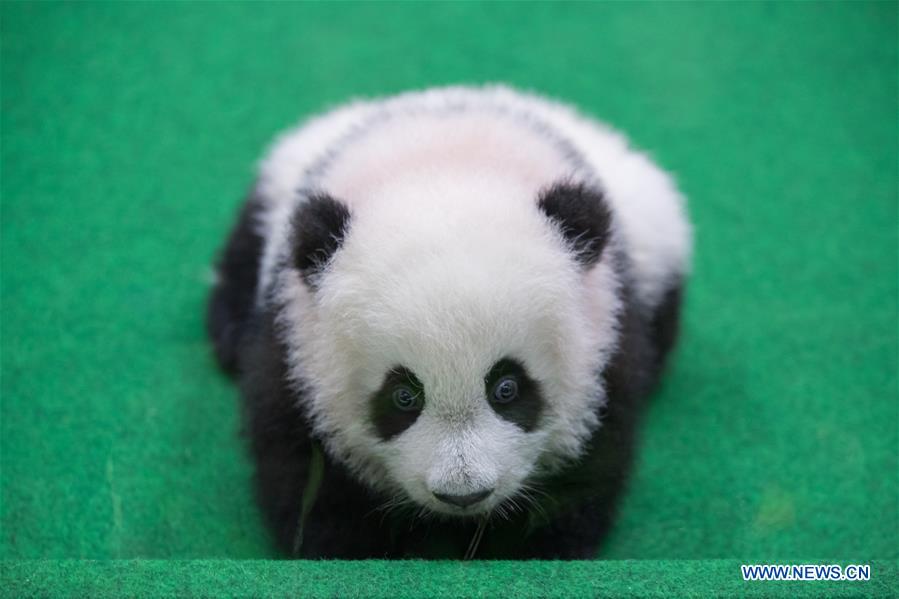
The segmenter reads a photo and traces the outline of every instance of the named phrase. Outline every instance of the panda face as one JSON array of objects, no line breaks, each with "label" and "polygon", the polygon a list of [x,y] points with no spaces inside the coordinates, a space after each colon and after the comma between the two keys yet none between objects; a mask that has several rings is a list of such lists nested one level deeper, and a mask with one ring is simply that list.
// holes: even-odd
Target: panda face
[{"label": "panda face", "polygon": [[[465,416],[459,416],[461,405],[456,405],[451,415],[429,405],[427,388],[412,371],[404,367],[391,368],[377,392],[371,397],[371,421],[384,443],[399,438],[421,419],[421,426],[398,443],[396,454],[399,469],[397,478],[404,479],[407,492],[419,503],[438,511],[453,514],[472,514],[487,511],[520,488],[522,482],[533,466],[519,458],[529,455],[527,434],[537,430],[544,403],[539,383],[530,376],[520,360],[506,357],[496,362],[482,377],[483,391],[470,397]],[[436,443],[430,441],[436,434],[441,439]],[[417,452],[432,453],[427,458]]]},{"label": "panda face", "polygon": [[[409,285],[398,283],[381,299],[369,288],[363,318],[346,317],[360,307],[336,302],[332,308],[345,316],[340,326],[346,334],[334,343],[353,347],[351,356],[333,370],[344,370],[347,384],[322,417],[331,420],[333,436],[353,443],[346,456],[350,463],[376,463],[383,474],[376,477],[379,483],[388,482],[393,493],[437,513],[466,516],[489,512],[522,491],[523,483],[539,469],[540,456],[549,449],[549,437],[566,405],[559,401],[555,349],[547,342],[548,332],[564,326],[553,314],[541,319],[530,306],[544,304],[531,293],[511,293],[476,285],[433,282],[426,291],[415,284],[424,274],[408,277]],[[331,279],[323,279],[321,294],[337,293],[336,267]],[[339,414],[332,410],[340,401],[347,411]],[[589,421],[591,410],[573,417]],[[349,427],[359,428],[350,440]],[[521,283],[522,292],[531,286]]]},{"label": "panda face", "polygon": [[[393,498],[443,515],[474,516],[512,505],[539,476],[580,455],[585,441],[598,424],[597,411],[605,396],[598,377],[614,343],[614,323],[617,310],[617,281],[608,260],[583,268],[559,229],[538,207],[536,191],[520,190],[501,182],[491,185],[482,178],[462,195],[445,192],[412,212],[408,195],[393,188],[385,197],[354,205],[348,224],[339,237],[341,245],[318,275],[288,270],[281,273],[282,320],[293,376],[308,390],[306,410],[331,454],[349,466],[358,477]],[[490,199],[514,196],[520,191],[517,203],[505,204]]]}]

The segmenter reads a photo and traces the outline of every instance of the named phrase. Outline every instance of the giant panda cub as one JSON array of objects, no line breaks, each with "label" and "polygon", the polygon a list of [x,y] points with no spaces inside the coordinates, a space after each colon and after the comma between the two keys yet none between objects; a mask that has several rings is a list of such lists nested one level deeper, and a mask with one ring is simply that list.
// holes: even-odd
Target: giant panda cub
[{"label": "giant panda cub", "polygon": [[221,256],[209,306],[208,325],[218,360],[241,384],[259,503],[279,546],[289,556],[317,558],[590,558],[608,529],[633,455],[634,431],[644,398],[652,390],[674,341],[692,238],[682,199],[670,177],[614,131],[563,104],[503,87],[450,87],[349,104],[308,121],[279,138],[267,156]]}]

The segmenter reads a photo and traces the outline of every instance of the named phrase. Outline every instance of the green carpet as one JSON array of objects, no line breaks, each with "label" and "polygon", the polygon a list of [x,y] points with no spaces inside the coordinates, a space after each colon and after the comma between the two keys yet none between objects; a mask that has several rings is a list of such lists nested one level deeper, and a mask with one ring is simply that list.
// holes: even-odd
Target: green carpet
[{"label": "green carpet", "polygon": [[[493,595],[501,593],[648,594],[694,589],[694,593],[884,593],[897,588],[899,463],[897,212],[897,3],[456,4],[4,3],[0,7],[2,90],[2,240],[0,548],[8,594],[263,593]],[[677,176],[690,202],[697,246],[681,345],[643,424],[639,461],[615,529],[598,556],[608,561],[560,564],[293,563],[260,560],[276,557],[252,500],[249,463],[238,436],[237,390],[216,370],[201,326],[210,265],[253,175],[253,165],[272,136],[301,117],[357,95],[383,94],[435,84],[499,80],[567,99],[627,132]],[[739,563],[875,563],[870,583],[742,583]]]}]

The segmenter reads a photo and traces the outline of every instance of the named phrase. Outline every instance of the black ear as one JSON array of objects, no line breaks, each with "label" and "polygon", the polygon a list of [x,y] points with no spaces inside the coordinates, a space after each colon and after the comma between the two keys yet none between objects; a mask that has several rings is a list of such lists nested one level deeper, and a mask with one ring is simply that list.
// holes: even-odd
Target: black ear
[{"label": "black ear", "polygon": [[342,243],[348,229],[350,220],[350,212],[346,206],[326,193],[314,193],[299,205],[292,218],[293,244],[293,264],[299,271],[305,283],[314,289],[316,276],[324,269]]},{"label": "black ear", "polygon": [[611,213],[601,191],[583,183],[557,183],[539,193],[538,206],[560,229],[579,263],[586,268],[594,265],[599,260],[610,235]]}]

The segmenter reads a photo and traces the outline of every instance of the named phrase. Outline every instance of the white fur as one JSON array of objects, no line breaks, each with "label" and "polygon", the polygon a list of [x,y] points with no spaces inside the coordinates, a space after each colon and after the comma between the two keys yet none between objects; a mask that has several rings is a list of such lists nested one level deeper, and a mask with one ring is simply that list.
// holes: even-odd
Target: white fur
[{"label": "white fur", "polygon": [[[539,190],[559,180],[600,180],[615,215],[612,244],[631,256],[637,293],[644,304],[653,307],[672,279],[685,271],[690,242],[682,201],[669,178],[642,155],[629,150],[622,137],[562,106],[500,87],[439,89],[373,102],[357,102],[313,120],[282,137],[262,165],[257,191],[268,205],[262,224],[267,241],[262,265],[260,302],[270,287],[283,309],[279,322],[288,350],[291,376],[307,390],[307,410],[330,453],[375,487],[404,494],[438,512],[461,513],[435,500],[433,493],[462,494],[493,487],[496,492],[477,509],[488,510],[517,493],[528,476],[577,457],[598,423],[595,414],[605,395],[596,378],[615,348],[619,285],[607,250],[599,264],[585,274],[571,258],[558,231],[535,206]],[[278,269],[279,258],[288,255],[289,218],[301,198],[300,189],[323,189],[348,204],[352,213],[349,232],[314,295],[293,269]],[[542,387],[546,404],[540,427],[529,434],[497,416],[487,404],[483,379],[493,364],[507,355],[519,358]],[[377,439],[367,417],[369,401],[391,367],[409,367],[424,384],[427,404],[415,424],[389,442]]]}]

